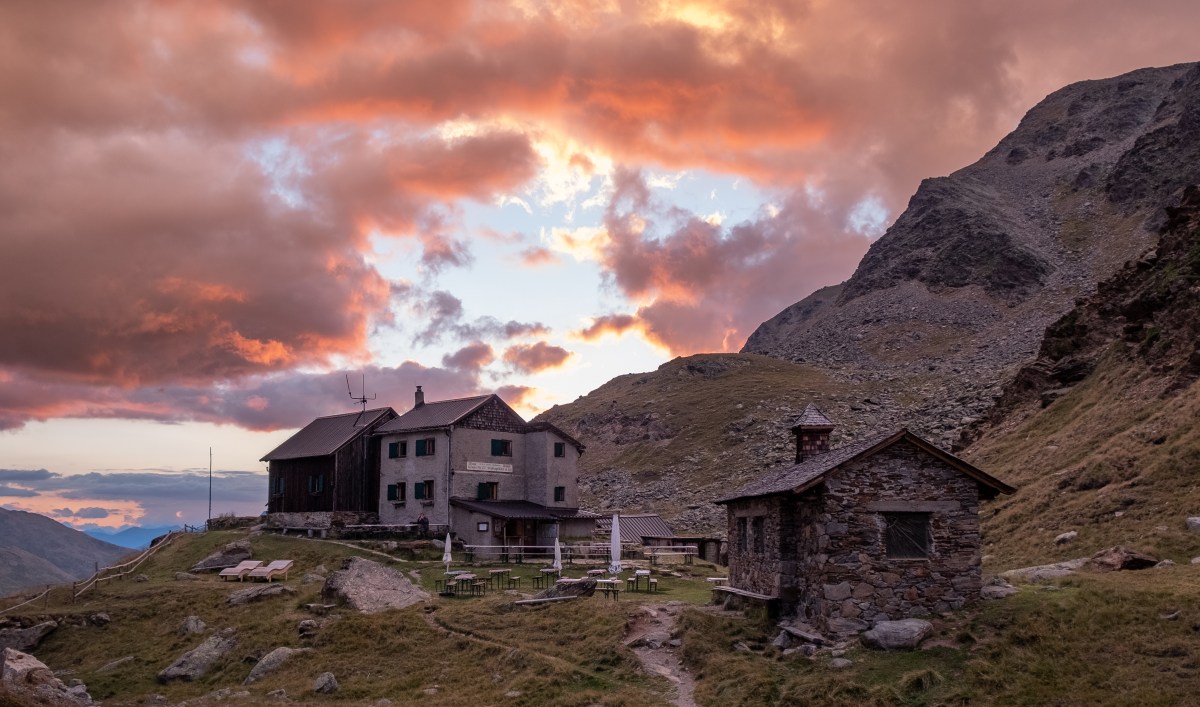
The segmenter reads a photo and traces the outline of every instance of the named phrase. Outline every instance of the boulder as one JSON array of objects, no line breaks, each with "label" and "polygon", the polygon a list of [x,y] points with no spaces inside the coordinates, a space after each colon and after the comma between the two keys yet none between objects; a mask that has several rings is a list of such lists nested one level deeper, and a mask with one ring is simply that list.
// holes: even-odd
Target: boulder
[{"label": "boulder", "polygon": [[299,638],[309,638],[314,637],[321,625],[315,620],[307,619],[299,622],[298,627]]},{"label": "boulder", "polygon": [[980,598],[987,600],[992,600],[1004,598],[1020,591],[1002,577],[992,577],[986,580],[980,591]]},{"label": "boulder", "polygon": [[430,599],[430,595],[415,585],[401,572],[365,558],[351,557],[343,562],[342,569],[331,574],[326,581],[322,591],[326,601],[335,600],[363,613],[373,613],[406,607]]},{"label": "boulder", "polygon": [[31,655],[11,648],[4,648],[0,653],[0,681],[4,688],[0,693],[5,699],[4,703],[9,705],[9,699],[14,704],[63,705],[76,705],[85,706],[94,704],[83,683],[75,680],[70,688],[56,677],[46,665]]},{"label": "boulder", "polygon": [[267,584],[247,588],[235,591],[227,598],[227,605],[234,606],[257,602],[281,596],[291,596],[297,594],[297,589],[281,584]]},{"label": "boulder", "polygon": [[111,617],[105,612],[99,612],[89,617],[89,621],[94,625],[100,627],[108,625],[111,621]]},{"label": "boulder", "polygon": [[594,595],[597,586],[594,578],[589,577],[570,582],[557,582],[537,595],[533,598],[542,599],[568,597],[590,597]]},{"label": "boulder", "polygon": [[177,581],[195,581],[199,579],[196,575],[188,572],[176,572],[174,575],[174,579]]},{"label": "boulder", "polygon": [[139,574],[134,577],[134,582],[141,583],[149,581],[149,577],[144,574]]},{"label": "boulder", "polygon": [[252,555],[250,541],[243,539],[228,544],[201,560],[192,567],[190,571],[195,572],[201,572],[233,567],[245,560],[251,559]]},{"label": "boulder", "polygon": [[1076,540],[1078,536],[1078,532],[1073,530],[1066,532],[1060,534],[1054,538],[1054,543],[1057,545],[1067,544]]},{"label": "boulder", "polygon": [[318,676],[314,681],[313,686],[313,690],[319,694],[331,694],[337,691],[339,686],[333,673],[329,672],[325,672]]},{"label": "boulder", "polygon": [[211,636],[196,648],[183,654],[170,665],[159,673],[157,677],[158,682],[164,684],[174,681],[195,681],[207,673],[215,664],[235,647],[237,642],[236,629],[228,628],[219,633]]},{"label": "boulder", "polygon": [[195,635],[205,633],[207,626],[204,621],[197,616],[187,616],[177,629],[177,635],[181,637],[189,635]]},{"label": "boulder", "polygon": [[59,625],[53,621],[48,621],[26,628],[13,628],[0,630],[0,650],[11,648],[23,652],[27,652],[36,648],[44,637],[56,629]]},{"label": "boulder", "polygon": [[129,663],[135,660],[135,656],[132,655],[128,655],[112,661],[99,668],[96,672],[102,674],[111,672],[121,666]]},{"label": "boulder", "polygon": [[832,659],[829,663],[829,667],[836,669],[844,669],[850,667],[853,662],[845,658],[839,658],[841,657]]},{"label": "boulder", "polygon": [[1163,559],[1153,566],[1156,568],[1167,568],[1175,566],[1176,563],[1172,560],[1168,559]]},{"label": "boulder", "polygon": [[1074,574],[1079,569],[1088,562],[1088,558],[1079,558],[1071,560],[1052,564],[1034,566],[1004,571],[1000,576],[1010,581],[1034,583]]},{"label": "boulder", "polygon": [[631,648],[644,647],[654,650],[662,648],[662,646],[670,641],[670,634],[664,631],[652,631],[640,636],[628,644]]},{"label": "boulder", "polygon": [[302,648],[278,647],[268,653],[259,660],[243,683],[245,685],[249,685],[259,680],[278,669],[285,662],[295,655],[312,651],[308,648]]},{"label": "boulder", "polygon": [[1152,567],[1158,563],[1158,559],[1152,556],[1120,546],[1116,546],[1099,552],[1092,556],[1091,563],[1097,568],[1104,571],[1137,570]]},{"label": "boulder", "polygon": [[1195,516],[1186,518],[1185,524],[1188,531],[1193,532],[1200,532],[1200,516]]},{"label": "boulder", "polygon": [[896,621],[879,621],[869,630],[860,635],[860,640],[865,647],[886,650],[903,649],[908,650],[916,649],[922,641],[929,637],[933,632],[933,627],[930,622],[920,619],[905,619]]}]

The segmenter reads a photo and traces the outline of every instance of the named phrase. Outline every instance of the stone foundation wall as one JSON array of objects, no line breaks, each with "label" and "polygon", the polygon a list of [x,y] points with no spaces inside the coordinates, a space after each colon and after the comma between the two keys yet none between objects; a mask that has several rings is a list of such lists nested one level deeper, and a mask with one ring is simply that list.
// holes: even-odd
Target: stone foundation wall
[{"label": "stone foundation wall", "polygon": [[379,524],[379,517],[377,513],[344,511],[334,512],[322,511],[324,512],[289,512],[271,513],[267,515],[266,524],[267,528],[306,528],[319,529],[338,528],[353,524]]},{"label": "stone foundation wall", "polygon": [[[871,621],[927,615],[956,609],[978,598],[981,584],[978,486],[973,480],[913,445],[902,441],[860,462],[837,469],[827,477],[819,514],[812,525],[817,553],[801,562],[806,588],[799,605],[800,612],[822,625],[835,617]],[[930,514],[931,545],[928,558],[897,559],[886,556],[884,516],[885,512],[918,512]]]}]

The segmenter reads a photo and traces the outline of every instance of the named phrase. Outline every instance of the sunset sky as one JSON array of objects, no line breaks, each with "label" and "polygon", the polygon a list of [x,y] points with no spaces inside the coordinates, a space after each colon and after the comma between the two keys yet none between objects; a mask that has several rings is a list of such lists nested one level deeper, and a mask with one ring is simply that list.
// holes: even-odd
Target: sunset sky
[{"label": "sunset sky", "polygon": [[866,0],[711,2],[481,0],[373,1],[39,2],[0,4],[0,506],[41,512],[79,527],[202,522],[206,511],[208,448],[214,447],[215,511],[257,514],[266,500],[263,455],[312,417],[354,410],[344,379],[402,413],[419,383],[431,400],[496,391],[527,416],[574,399],[621,373],[650,370],[674,356],[739,349],[758,323],[818,288],[844,280],[925,177],[944,175],[979,158],[1046,94],[1070,82],[1199,59],[1200,3],[1142,1],[871,2]]}]

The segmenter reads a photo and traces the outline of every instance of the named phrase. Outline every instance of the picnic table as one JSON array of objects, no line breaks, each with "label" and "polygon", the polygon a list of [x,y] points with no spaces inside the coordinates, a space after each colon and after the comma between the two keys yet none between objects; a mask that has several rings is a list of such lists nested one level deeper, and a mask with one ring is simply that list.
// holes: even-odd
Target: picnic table
[{"label": "picnic table", "polygon": [[649,591],[650,587],[650,570],[635,570],[633,576],[627,579],[627,588],[633,591],[639,591],[644,578],[646,582],[646,590]]},{"label": "picnic table", "polygon": [[497,588],[497,585],[503,587],[511,573],[511,568],[497,568],[489,570],[489,583],[492,588]]}]

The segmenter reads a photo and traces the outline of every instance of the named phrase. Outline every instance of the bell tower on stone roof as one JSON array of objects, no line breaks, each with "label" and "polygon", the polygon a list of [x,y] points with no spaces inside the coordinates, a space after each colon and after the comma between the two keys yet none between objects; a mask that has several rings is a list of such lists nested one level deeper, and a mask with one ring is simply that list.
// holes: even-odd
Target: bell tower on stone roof
[{"label": "bell tower on stone roof", "polygon": [[796,436],[796,463],[800,463],[815,456],[830,451],[830,437],[835,425],[815,404],[809,402],[797,423],[792,429]]}]

